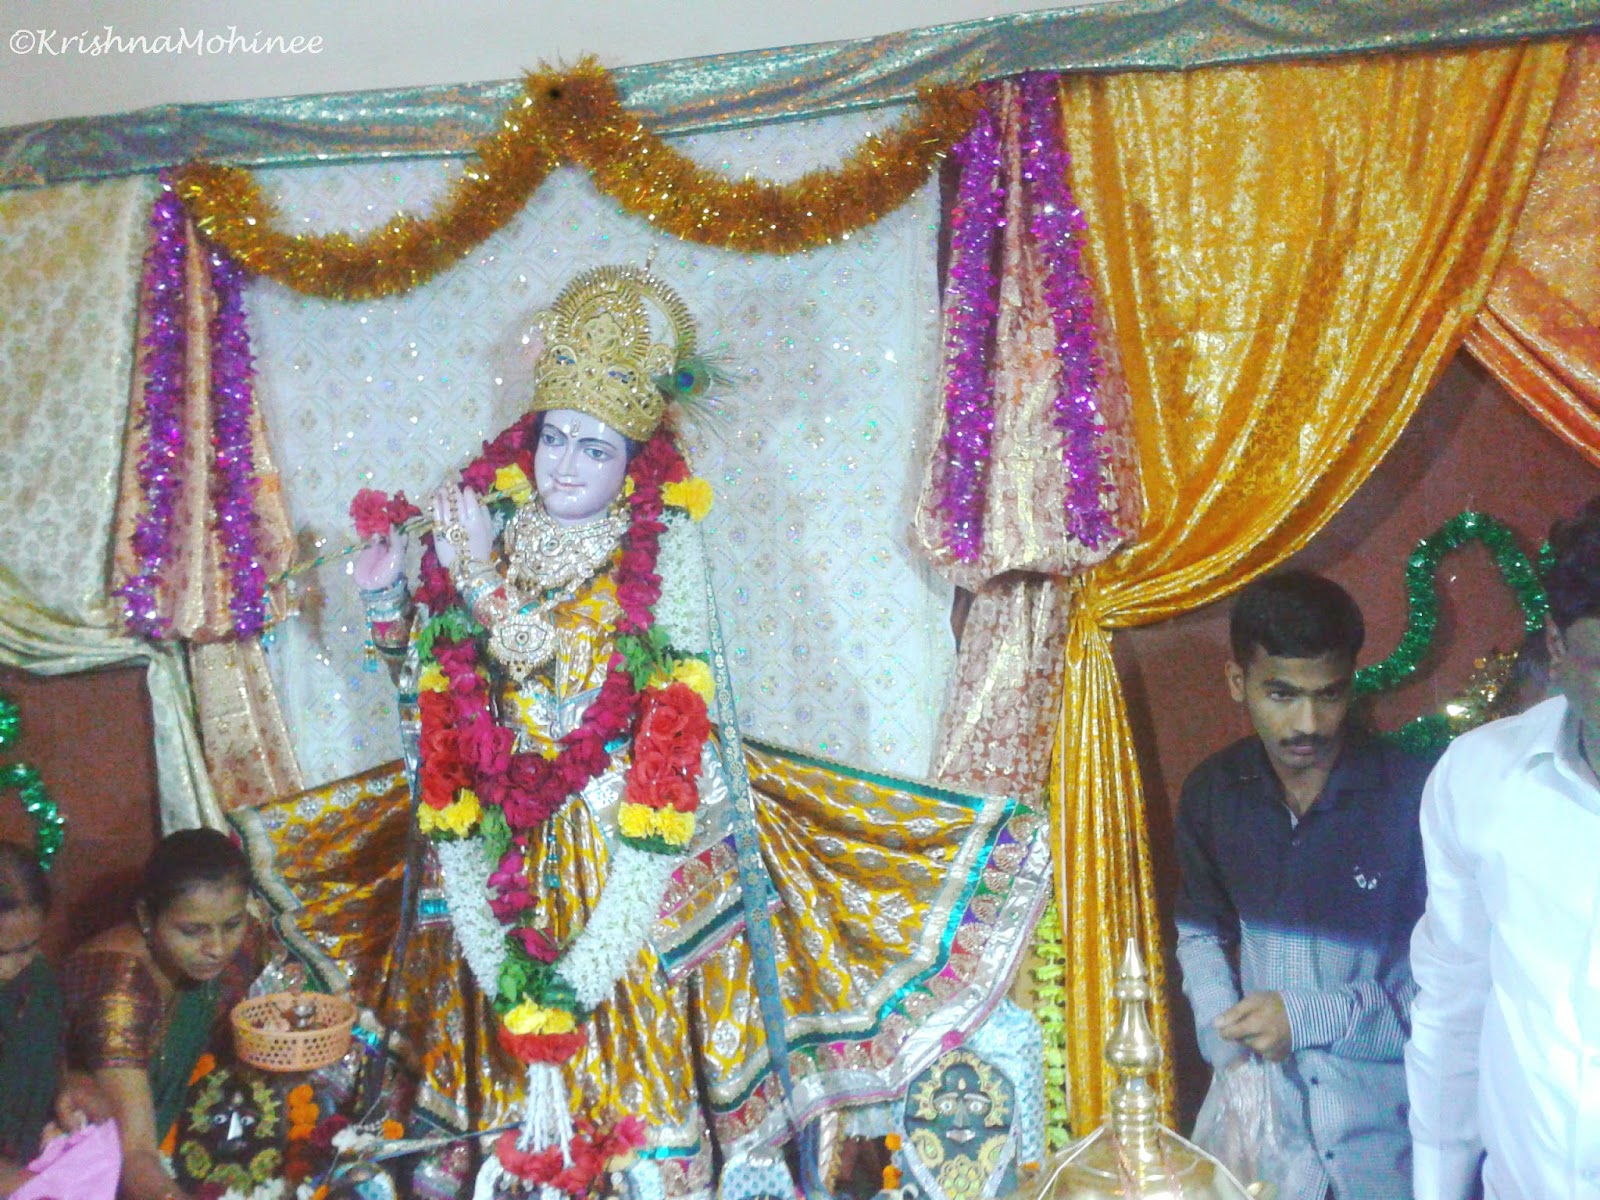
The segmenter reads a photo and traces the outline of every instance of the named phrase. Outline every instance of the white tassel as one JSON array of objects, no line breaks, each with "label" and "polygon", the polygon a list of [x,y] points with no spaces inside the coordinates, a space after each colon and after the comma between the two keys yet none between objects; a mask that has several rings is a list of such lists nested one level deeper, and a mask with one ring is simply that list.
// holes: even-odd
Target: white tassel
[{"label": "white tassel", "polygon": [[491,1152],[484,1160],[476,1177],[473,1193],[473,1200],[495,1200],[496,1189],[504,1174],[498,1158]]},{"label": "white tassel", "polygon": [[569,1167],[573,1164],[570,1149],[573,1131],[564,1079],[558,1066],[546,1063],[531,1063],[528,1068],[527,1091],[522,1130],[518,1147],[529,1154],[555,1145],[560,1148],[564,1166]]}]

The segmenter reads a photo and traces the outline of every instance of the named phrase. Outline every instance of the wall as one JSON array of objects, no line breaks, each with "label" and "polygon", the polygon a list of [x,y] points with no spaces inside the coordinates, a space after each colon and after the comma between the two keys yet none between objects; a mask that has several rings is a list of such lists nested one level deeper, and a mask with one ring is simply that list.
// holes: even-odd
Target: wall
[{"label": "wall", "polygon": [[[50,872],[58,900],[46,931],[46,951],[53,954],[92,931],[110,925],[120,915],[124,898],[155,843],[158,832],[153,735],[142,666],[59,677],[39,677],[0,667],[0,693],[17,703],[20,710],[20,735],[0,756],[0,764],[26,763],[35,767],[67,823],[65,844]],[[0,837],[32,844],[33,832],[14,791],[0,797]]]},{"label": "wall", "polygon": [[[1468,355],[1460,354],[1430,392],[1395,447],[1347,505],[1290,564],[1325,573],[1349,589],[1364,611],[1368,633],[1362,663],[1378,661],[1393,650],[1406,624],[1405,562],[1418,542],[1463,509],[1478,508],[1510,524],[1530,555],[1541,544],[1553,517],[1568,515],[1600,490],[1600,472],[1532,419]],[[1158,625],[1116,633],[1114,642],[1149,800],[1152,854],[1170,940],[1171,902],[1177,876],[1172,853],[1172,817],[1183,779],[1204,757],[1250,731],[1242,710],[1228,700],[1222,674],[1228,651],[1226,600]],[[1462,689],[1472,672],[1474,659],[1494,649],[1513,650],[1522,639],[1521,613],[1481,546],[1471,545],[1445,559],[1440,569],[1439,655],[1402,688],[1380,700],[1374,712],[1382,729],[1441,706]],[[1186,1110],[1197,1106],[1206,1078],[1187,1023],[1187,1006],[1175,994],[1173,1008]]]}]

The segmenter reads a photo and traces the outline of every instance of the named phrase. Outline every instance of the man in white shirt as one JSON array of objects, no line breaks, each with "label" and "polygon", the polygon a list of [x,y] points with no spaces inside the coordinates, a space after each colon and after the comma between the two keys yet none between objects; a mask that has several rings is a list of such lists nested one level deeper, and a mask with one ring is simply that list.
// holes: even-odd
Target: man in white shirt
[{"label": "man in white shirt", "polygon": [[1550,536],[1555,560],[1545,582],[1550,602],[1548,637],[1552,683],[1562,695],[1458,738],[1435,769],[1423,792],[1421,820],[1428,889],[1427,908],[1412,937],[1411,966],[1419,992],[1411,1007],[1412,1035],[1406,1054],[1416,1200],[1458,1200],[1473,1194],[1481,1155],[1486,1200],[1600,1200],[1600,503],[1598,496],[1572,522],[1558,523]]}]

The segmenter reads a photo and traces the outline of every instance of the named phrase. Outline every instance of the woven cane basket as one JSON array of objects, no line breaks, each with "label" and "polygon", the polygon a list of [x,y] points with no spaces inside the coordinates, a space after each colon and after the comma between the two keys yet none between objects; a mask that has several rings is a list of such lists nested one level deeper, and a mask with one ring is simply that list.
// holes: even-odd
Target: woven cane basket
[{"label": "woven cane basket", "polygon": [[[237,1055],[244,1062],[266,1071],[285,1072],[312,1071],[336,1062],[348,1051],[356,1013],[355,1006],[344,997],[307,992],[298,994],[274,993],[246,999],[235,1006],[231,1014]],[[293,1005],[307,1003],[315,1006],[317,1028],[302,1030],[271,1029],[263,1027],[274,1017],[286,1018]]]}]

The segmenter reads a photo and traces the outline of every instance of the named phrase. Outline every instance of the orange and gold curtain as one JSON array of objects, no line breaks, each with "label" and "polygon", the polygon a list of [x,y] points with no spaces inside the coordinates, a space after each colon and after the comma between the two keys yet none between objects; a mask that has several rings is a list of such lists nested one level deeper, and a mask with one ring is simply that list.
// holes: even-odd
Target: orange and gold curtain
[{"label": "orange and gold curtain", "polygon": [[1531,186],[1509,248],[1501,262],[1484,307],[1466,337],[1465,347],[1538,419],[1600,467],[1600,37],[1591,37],[1573,47],[1570,65]]},{"label": "orange and gold curtain", "polygon": [[1109,1080],[1101,1055],[1112,1017],[1110,995],[1122,938],[1160,945],[1140,778],[1111,646],[1111,630],[1160,620],[1220,598],[1301,548],[1352,494],[1392,444],[1482,303],[1530,178],[1566,65],[1566,43],[1416,56],[1068,79],[1062,91],[1075,194],[1087,217],[1089,255],[1131,391],[1146,505],[1143,539],[1080,582],[1069,619],[1066,682],[1052,775],[1059,899],[1066,920],[1069,969],[1067,1048],[1075,1129],[1099,1121]]}]

